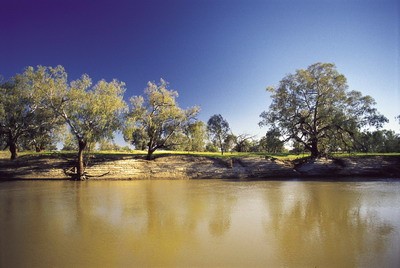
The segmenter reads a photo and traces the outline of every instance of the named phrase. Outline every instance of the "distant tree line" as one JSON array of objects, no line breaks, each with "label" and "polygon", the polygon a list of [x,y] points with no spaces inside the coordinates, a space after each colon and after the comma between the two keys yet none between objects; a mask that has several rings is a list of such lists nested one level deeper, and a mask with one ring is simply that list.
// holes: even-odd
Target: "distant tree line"
[{"label": "distant tree line", "polygon": [[17,158],[18,150],[55,150],[58,142],[63,141],[63,150],[77,150],[76,178],[84,178],[85,174],[84,169],[83,152],[97,144],[97,148],[104,150],[129,150],[113,143],[113,134],[117,131],[121,131],[125,140],[138,150],[147,150],[147,159],[151,159],[154,152],[159,149],[187,151],[215,151],[223,154],[229,152],[257,152],[280,153],[287,151],[284,145],[290,145],[294,153],[310,153],[313,158],[335,152],[400,152],[400,136],[392,131],[380,129],[389,120],[376,110],[374,99],[357,91],[349,91],[345,76],[337,72],[335,65],[328,63],[316,63],[303,70],[297,70],[295,74],[286,75],[276,87],[266,88],[271,95],[272,102],[268,110],[262,113],[260,125],[268,127],[266,134],[258,140],[249,134],[233,134],[226,119],[219,114],[212,115],[206,123],[196,119],[201,109],[197,106],[185,109],[180,108],[177,102],[178,92],[170,89],[167,81],[161,79],[159,83],[149,82],[142,96],[132,96],[127,104],[124,99],[125,84],[117,80],[109,82],[103,80],[93,83],[89,75],[82,75],[79,79],[69,82],[66,71],[62,66],[50,67],[40,66],[26,68],[22,74],[18,74],[7,81],[0,81],[0,144],[4,149],[8,148],[11,154],[11,160]]}]

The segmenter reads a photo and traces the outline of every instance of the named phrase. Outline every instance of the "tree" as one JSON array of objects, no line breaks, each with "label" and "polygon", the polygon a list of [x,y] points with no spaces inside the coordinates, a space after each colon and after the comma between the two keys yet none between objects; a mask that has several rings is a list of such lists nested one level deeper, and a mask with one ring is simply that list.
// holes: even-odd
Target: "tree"
[{"label": "tree", "polygon": [[139,96],[135,96],[130,99],[131,104],[131,108],[127,116],[124,132],[124,136],[125,140],[130,142],[138,149],[143,149],[147,148],[147,160],[151,159],[154,152],[160,148],[169,148],[182,142],[174,138],[180,137],[186,126],[194,122],[199,111],[199,107],[195,106],[185,110],[180,108],[175,100],[178,96],[177,91],[168,89],[168,84],[165,80],[161,79],[159,84],[152,82],[148,82],[145,92],[145,97]]},{"label": "tree", "polygon": [[211,116],[207,123],[207,128],[210,138],[220,149],[222,156],[225,150],[224,145],[224,140],[228,137],[230,130],[228,122],[219,114],[214,114],[216,115]]},{"label": "tree", "polygon": [[54,125],[54,129],[39,128],[38,131],[30,131],[25,135],[21,137],[21,148],[24,150],[35,150],[36,152],[40,152],[44,150],[57,150],[57,143],[60,139],[59,130],[61,129]]},{"label": "tree", "polygon": [[210,142],[207,143],[205,148],[206,152],[218,152],[219,148],[218,150],[218,146],[217,148],[214,143]]},{"label": "tree", "polygon": [[237,136],[236,135],[234,150],[238,152],[248,152],[251,150],[252,144],[251,140],[255,137],[248,134],[241,134]]},{"label": "tree", "polygon": [[193,123],[188,125],[187,126],[184,130],[185,135],[188,139],[187,147],[186,150],[189,151],[204,151],[205,146],[206,134],[206,127],[204,122],[200,121],[197,121]]},{"label": "tree", "polygon": [[[45,107],[44,102],[45,95],[35,86],[35,81],[31,80],[29,74],[31,70],[28,67],[23,74],[16,75],[9,81],[0,85],[0,134],[5,142],[11,153],[11,160],[17,158],[17,150],[18,144],[28,144],[35,141],[37,142],[45,137],[49,137],[52,133],[60,124],[55,115]],[[44,146],[39,146],[38,149]]]},{"label": "tree", "polygon": [[78,149],[78,145],[75,139],[75,136],[69,131],[64,135],[63,140],[63,146],[61,150],[66,151],[77,151]]},{"label": "tree", "polygon": [[296,155],[303,154],[305,153],[305,149],[304,144],[296,141],[293,141],[292,148],[289,152],[293,154],[298,154]]},{"label": "tree", "polygon": [[231,133],[226,136],[223,142],[223,146],[224,150],[222,151],[227,152],[228,152],[233,150],[235,146],[237,141],[237,137],[233,134]]},{"label": "tree", "polygon": [[121,149],[119,145],[115,143],[115,141],[111,139],[102,139],[98,141],[98,150],[101,151],[119,151]]},{"label": "tree", "polygon": [[33,80],[37,81],[36,86],[45,93],[47,97],[47,101],[46,105],[66,123],[78,146],[78,159],[76,169],[76,174],[78,179],[85,179],[83,157],[83,153],[88,144],[94,143],[103,138],[112,138],[113,132],[121,126],[122,115],[125,110],[126,105],[123,99],[123,94],[125,90],[125,84],[116,80],[109,82],[101,80],[92,86],[92,81],[88,75],[84,75],[79,79],[67,84],[67,74],[62,66],[54,67],[56,68],[39,66],[37,70],[30,68],[29,70]]},{"label": "tree", "polygon": [[278,129],[270,129],[266,134],[260,141],[260,145],[262,146],[263,150],[269,153],[281,153],[284,149],[284,141],[280,140],[281,135]]},{"label": "tree", "polygon": [[376,152],[380,153],[399,152],[400,148],[400,136],[395,134],[395,132],[391,130],[377,130],[372,132],[370,131],[365,131],[359,134],[359,138],[357,143],[355,144],[353,149],[364,152]]},{"label": "tree", "polygon": [[317,63],[310,66],[305,70],[297,70],[295,74],[290,74],[283,78],[277,87],[268,87],[267,91],[272,94],[272,102],[268,110],[261,114],[261,126],[267,125],[280,130],[286,139],[302,143],[307,150],[311,152],[311,157],[317,157],[334,149],[330,147],[330,140],[341,139],[344,143],[349,140],[353,140],[357,131],[368,126],[381,127],[387,120],[384,116],[380,115],[374,107],[375,101],[371,96],[363,96],[359,91],[349,91],[345,76],[337,72],[335,65],[328,63]]},{"label": "tree", "polygon": [[204,122],[200,121],[195,121],[188,124],[184,127],[182,132],[177,132],[169,139],[175,141],[169,146],[165,146],[169,149],[180,151],[204,151],[205,147],[205,141],[207,137],[206,128]]}]

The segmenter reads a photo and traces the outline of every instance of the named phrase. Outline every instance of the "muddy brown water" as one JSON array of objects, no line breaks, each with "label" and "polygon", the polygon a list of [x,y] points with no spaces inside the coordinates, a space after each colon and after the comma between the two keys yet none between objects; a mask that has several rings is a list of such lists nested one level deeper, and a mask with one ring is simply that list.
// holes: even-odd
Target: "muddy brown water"
[{"label": "muddy brown water", "polygon": [[0,267],[232,267],[400,267],[400,181],[392,180],[358,181],[271,181],[241,182],[218,180],[198,180],[172,181],[93,181],[83,182],[61,181],[13,181],[0,183]]}]

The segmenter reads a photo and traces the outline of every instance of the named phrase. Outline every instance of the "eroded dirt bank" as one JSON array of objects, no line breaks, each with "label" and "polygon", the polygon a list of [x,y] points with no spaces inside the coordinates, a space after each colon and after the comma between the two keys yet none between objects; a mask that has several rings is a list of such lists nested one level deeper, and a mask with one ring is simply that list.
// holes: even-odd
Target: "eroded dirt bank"
[{"label": "eroded dirt bank", "polygon": [[[136,179],[205,179],[209,178],[218,179],[262,179],[327,177],[327,178],[352,176],[361,177],[387,177],[400,178],[400,157],[394,156],[349,157],[333,160],[324,158],[302,163],[251,157],[223,159],[185,155],[165,156],[158,156],[154,161],[148,161],[128,155],[116,155],[111,157],[97,156],[92,159],[89,166],[86,170],[90,179],[119,179],[123,180]],[[73,159],[64,158],[57,156],[34,155],[22,157],[14,161],[0,159],[0,176],[1,180],[25,179],[71,179],[65,172],[73,168]]]}]

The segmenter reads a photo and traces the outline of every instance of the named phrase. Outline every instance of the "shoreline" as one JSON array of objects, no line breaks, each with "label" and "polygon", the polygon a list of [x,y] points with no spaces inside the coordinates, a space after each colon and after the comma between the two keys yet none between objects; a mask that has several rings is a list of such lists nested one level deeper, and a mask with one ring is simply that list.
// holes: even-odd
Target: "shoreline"
[{"label": "shoreline", "polygon": [[[96,155],[90,160],[90,164],[87,168],[88,180],[150,180],[154,179],[166,180],[211,179],[246,180],[327,180],[332,181],[356,178],[372,180],[382,178],[400,179],[400,156],[377,156],[347,157],[332,159],[321,158],[301,163],[297,161],[270,159],[251,157],[235,157],[224,159],[204,156],[176,155],[157,156],[154,160],[149,161],[129,155],[100,156]],[[21,180],[71,180],[65,171],[74,167],[74,159],[52,155],[28,155],[12,161],[0,158],[0,181]]]}]

